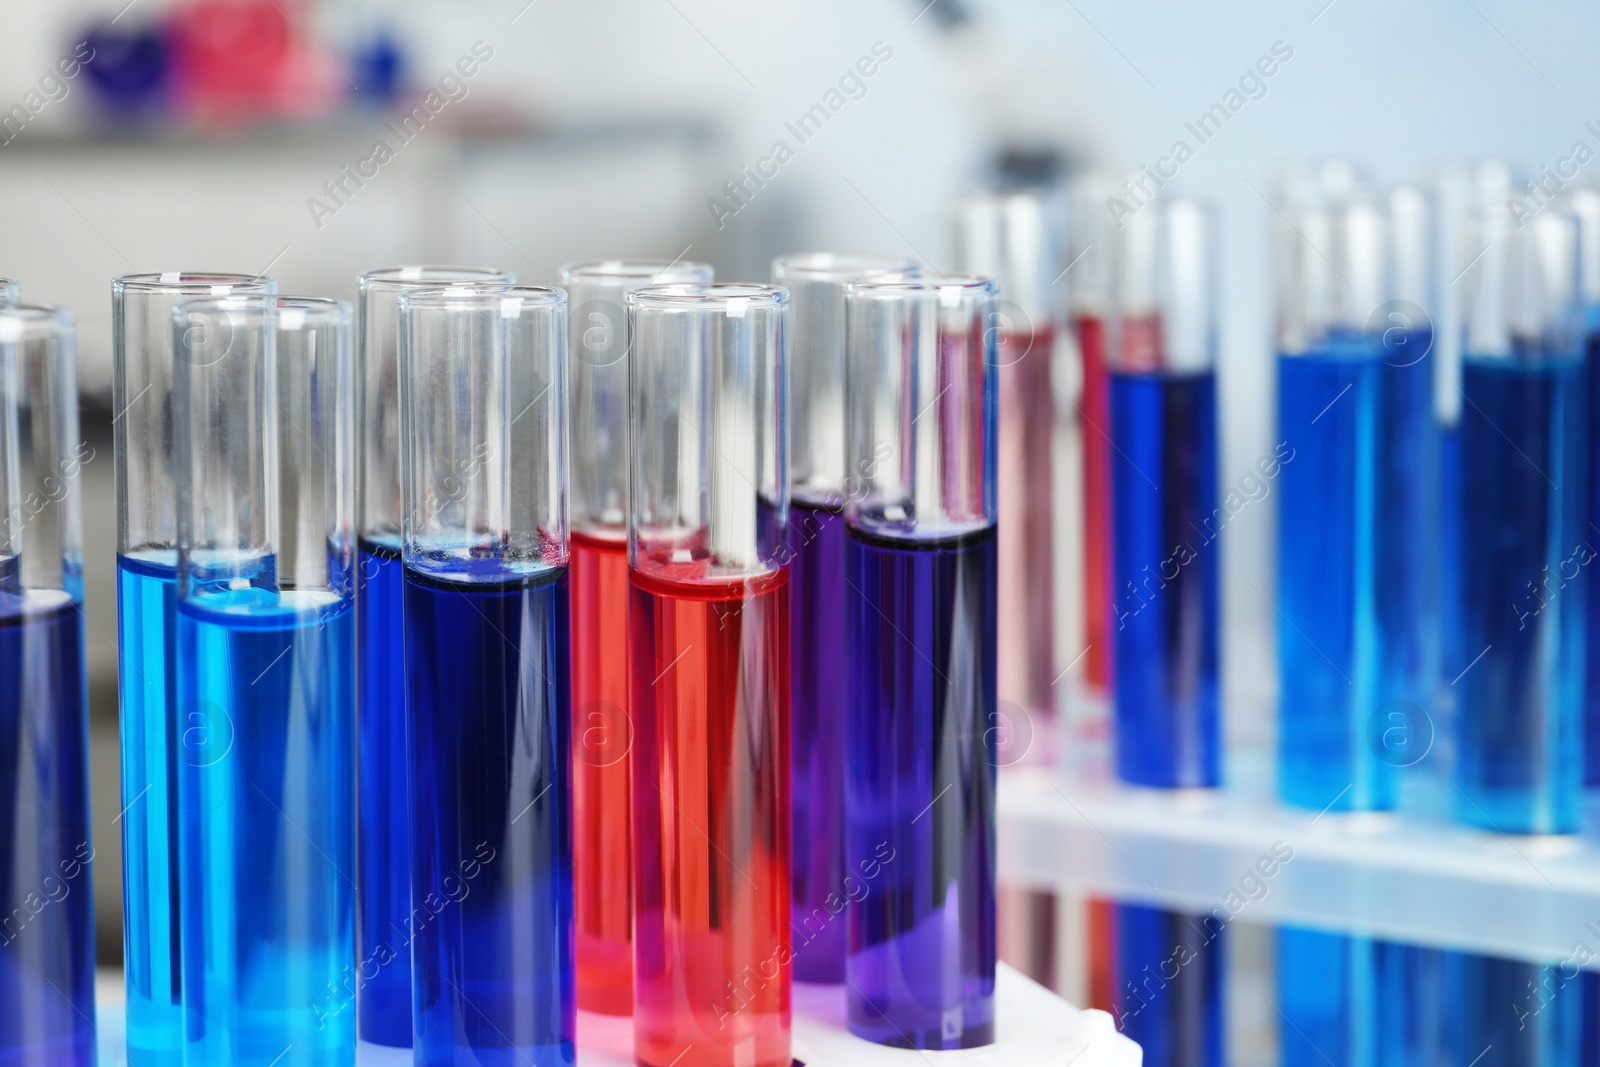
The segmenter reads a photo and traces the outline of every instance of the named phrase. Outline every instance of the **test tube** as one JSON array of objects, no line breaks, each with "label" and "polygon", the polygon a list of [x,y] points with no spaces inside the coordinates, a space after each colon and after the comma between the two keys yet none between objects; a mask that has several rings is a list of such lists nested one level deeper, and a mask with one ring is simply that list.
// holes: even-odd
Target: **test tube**
[{"label": "test tube", "polygon": [[173,310],[177,580],[176,670],[179,924],[182,950],[184,1042],[189,1063],[270,1064],[291,1048],[296,1063],[333,1067],[354,1061],[355,1015],[341,994],[354,954],[354,593],[354,398],[349,305],[311,297],[230,296],[182,301]]},{"label": "test tube", "polygon": [[1087,702],[1090,720],[1100,719],[1107,705],[1111,680],[1113,642],[1111,636],[1113,589],[1110,479],[1112,456],[1106,351],[1110,290],[1110,263],[1114,233],[1107,208],[1109,179],[1088,175],[1069,188],[1067,267],[1063,274],[1067,292],[1069,326],[1080,360],[1080,402],[1083,505],[1083,554],[1082,558],[1083,640],[1081,683],[1073,688]]},{"label": "test tube", "polygon": [[127,1053],[133,1067],[178,1067],[182,1059],[182,975],[178,934],[180,903],[175,881],[177,820],[175,786],[181,724],[175,703],[176,515],[171,425],[175,371],[171,319],[175,303],[188,298],[273,294],[277,283],[271,278],[245,274],[171,273],[123,275],[112,282],[114,439],[117,503],[118,640],[124,890],[124,949]]},{"label": "test tube", "polygon": [[20,302],[20,287],[14,280],[6,278],[0,278],[0,305],[16,304]]},{"label": "test tube", "polygon": [[956,275],[924,280],[864,281],[849,290],[848,453],[854,485],[847,497],[847,581],[851,587],[849,743],[846,761],[848,960],[848,1026],[854,1034],[880,1044],[919,1049],[963,1049],[993,1042],[996,947],[995,791],[996,779],[996,459],[998,392],[997,284],[986,277]]},{"label": "test tube", "polygon": [[1440,631],[1440,671],[1437,706],[1446,722],[1455,721],[1459,693],[1453,683],[1476,652],[1463,653],[1459,622],[1463,615],[1460,559],[1461,529],[1445,504],[1459,499],[1461,486],[1462,330],[1462,268],[1480,249],[1468,246],[1471,213],[1484,207],[1507,204],[1513,189],[1513,169],[1503,161],[1488,159],[1470,165],[1448,164],[1433,174],[1429,190],[1439,215],[1434,262],[1436,274],[1433,290],[1434,345],[1429,361],[1434,363],[1439,465],[1437,524]]},{"label": "test tube", "polygon": [[1108,351],[1111,434],[1115,593],[1113,619],[1116,771],[1125,782],[1150,787],[1211,787],[1220,783],[1218,662],[1220,535],[1228,519],[1217,491],[1216,457],[1214,221],[1207,206],[1192,199],[1155,200],[1124,219],[1114,253],[1112,322]]},{"label": "test tube", "polygon": [[1460,531],[1460,654],[1473,657],[1457,679],[1456,808],[1463,822],[1504,833],[1549,834],[1579,830],[1582,775],[1588,565],[1594,556],[1589,529],[1589,402],[1579,327],[1576,220],[1564,206],[1554,203],[1518,225],[1502,204],[1483,208],[1473,216],[1466,246],[1479,256],[1463,268],[1460,462],[1463,473],[1453,515]]},{"label": "test tube", "polygon": [[412,809],[411,947],[414,975],[414,1052],[417,1063],[472,1063],[492,1067],[550,1067],[573,1064],[575,1015],[572,878],[566,425],[567,303],[560,289],[490,284],[408,291],[399,298],[403,482],[404,636]]},{"label": "test tube", "polygon": [[[1588,388],[1588,403],[1591,432],[1589,453],[1590,489],[1588,520],[1591,531],[1600,529],[1600,440],[1593,435],[1593,428],[1600,425],[1600,189],[1585,188],[1572,191],[1569,202],[1578,224],[1580,287],[1582,310],[1582,343]],[[1587,663],[1585,681],[1584,786],[1600,785],[1600,582],[1591,580],[1588,584],[1586,634]]]},{"label": "test tube", "polygon": [[7,895],[0,918],[0,1062],[10,1067],[91,1067],[96,1062],[94,915],[90,865],[94,855],[89,817],[88,744],[78,474],[94,453],[78,435],[73,317],[58,308],[14,304],[0,308],[0,881]]},{"label": "test tube", "polygon": [[570,303],[569,338],[572,434],[571,561],[573,760],[573,847],[578,1008],[610,1015],[631,1015],[633,992],[631,793],[631,721],[628,717],[627,427],[628,389],[626,293],[651,284],[711,283],[714,271],[706,264],[676,261],[608,260],[568,264],[561,270]]},{"label": "test tube", "polygon": [[[1540,963],[1462,953],[1449,953],[1446,965],[1449,1002],[1453,1005],[1454,1024],[1447,1062],[1465,1062],[1491,1048],[1480,1067],[1493,1063],[1532,1067],[1586,1067],[1593,1062],[1594,1048],[1592,1041],[1595,1016],[1584,1014],[1584,993],[1574,960]],[[1593,972],[1582,972],[1583,981],[1591,980]]]},{"label": "test tube", "polygon": [[1055,503],[1054,468],[1056,399],[1051,373],[1060,317],[1061,219],[1056,194],[1046,189],[982,190],[965,196],[957,210],[954,238],[956,270],[995,279],[999,287],[997,304],[999,417],[997,421],[998,694],[1000,720],[994,724],[1006,764],[1049,759],[1054,739],[1057,682],[1054,567]]},{"label": "test tube", "polygon": [[404,726],[404,656],[402,618],[401,506],[401,453],[398,344],[400,294],[412,289],[512,282],[512,276],[485,267],[398,266],[367,271],[359,279],[357,374],[360,452],[358,565],[356,581],[358,781],[357,877],[357,1013],[360,1040],[396,1048],[412,1044],[412,992],[409,788]]},{"label": "test tube", "polygon": [[1443,951],[1313,928],[1285,925],[1276,930],[1277,1003],[1283,1025],[1278,1029],[1281,1064],[1337,1063],[1360,1067],[1382,1067],[1446,1062],[1441,1022],[1447,1000]]},{"label": "test tube", "polygon": [[805,253],[780,257],[772,263],[772,281],[790,291],[792,321],[789,551],[792,654],[791,670],[792,818],[791,924],[795,980],[831,984],[844,982],[847,941],[842,905],[845,873],[844,761],[848,699],[847,651],[850,592],[844,575],[846,546],[843,514],[849,478],[845,449],[845,404],[846,288],[858,279],[915,272],[915,261],[887,255]]},{"label": "test tube", "polygon": [[782,289],[756,285],[667,285],[629,293],[631,414],[629,534],[635,893],[635,1058],[644,1067],[787,1067],[791,1062],[790,808],[790,678],[788,520],[788,294]]},{"label": "test tube", "polygon": [[[1140,1045],[1147,1067],[1220,1067],[1227,1062],[1223,1005],[1228,941],[1225,924],[1214,915],[1195,915],[1142,904],[1115,903],[1116,982],[1115,1019],[1119,1030]],[[1284,1065],[1303,1062],[1285,1058]]]},{"label": "test tube", "polygon": [[1279,241],[1277,434],[1273,448],[1253,473],[1256,481],[1278,491],[1279,795],[1289,804],[1316,811],[1369,811],[1395,807],[1399,767],[1416,762],[1427,749],[1434,682],[1428,576],[1432,560],[1431,507],[1436,470],[1431,321],[1425,308],[1427,231],[1418,193],[1357,188],[1339,196],[1278,207],[1280,228],[1292,231]]}]

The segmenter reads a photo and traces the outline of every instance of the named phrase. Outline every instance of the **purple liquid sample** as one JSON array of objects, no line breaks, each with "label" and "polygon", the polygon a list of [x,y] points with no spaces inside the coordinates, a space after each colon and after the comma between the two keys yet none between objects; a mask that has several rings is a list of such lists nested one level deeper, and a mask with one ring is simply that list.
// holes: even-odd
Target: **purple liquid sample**
[{"label": "purple liquid sample", "polygon": [[857,1035],[881,1044],[922,1049],[968,1048],[992,1042],[996,948],[995,891],[996,551],[994,527],[958,538],[919,542],[883,539],[852,529],[847,540],[847,577],[851,592],[851,690],[847,776],[847,874],[850,880],[848,982],[849,1028]]},{"label": "purple liquid sample", "polygon": [[790,507],[791,609],[792,923],[795,978],[800,981],[836,984],[845,979],[846,938],[844,912],[849,887],[845,883],[844,768],[848,607],[850,603],[845,574],[845,524],[839,509],[796,501]]}]

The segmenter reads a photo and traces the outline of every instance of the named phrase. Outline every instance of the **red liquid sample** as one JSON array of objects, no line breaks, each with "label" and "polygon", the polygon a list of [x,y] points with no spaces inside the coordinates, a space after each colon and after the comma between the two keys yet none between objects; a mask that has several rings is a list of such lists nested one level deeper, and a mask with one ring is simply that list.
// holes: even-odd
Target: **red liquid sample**
[{"label": "red liquid sample", "polygon": [[1033,752],[1011,756],[1009,763],[1025,757],[1048,758],[1048,730],[1041,728],[1054,718],[1055,649],[1053,561],[1053,441],[1055,414],[1051,374],[1055,330],[1047,323],[1034,333],[1003,332],[999,341],[998,506],[998,698],[1018,706],[1040,726],[1033,731]]},{"label": "red liquid sample", "polygon": [[636,570],[631,571],[632,698],[636,924],[635,1061],[647,1067],[789,1067],[791,1060],[789,609],[788,570],[748,580],[686,582]]},{"label": "red liquid sample", "polygon": [[1111,533],[1109,388],[1105,355],[1105,323],[1095,316],[1075,316],[1071,322],[1082,358],[1082,397],[1080,403],[1084,473],[1084,631],[1087,648],[1084,658],[1086,685],[1100,694],[1108,693],[1111,678],[1112,654],[1110,631],[1112,571],[1112,537]]},{"label": "red liquid sample", "polygon": [[627,617],[629,589],[626,539],[573,531],[568,575],[571,583],[574,881],[578,1008],[608,1015],[628,1015],[632,1012],[633,984],[630,751],[634,735],[629,721]]}]

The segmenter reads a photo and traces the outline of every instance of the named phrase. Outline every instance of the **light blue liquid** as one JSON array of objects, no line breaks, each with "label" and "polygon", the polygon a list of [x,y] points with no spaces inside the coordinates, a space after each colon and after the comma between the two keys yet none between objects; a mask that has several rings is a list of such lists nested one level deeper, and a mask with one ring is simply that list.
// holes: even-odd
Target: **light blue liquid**
[{"label": "light blue liquid", "polygon": [[1277,932],[1278,1006],[1282,1012],[1279,1036],[1280,1063],[1285,1067],[1331,1063],[1346,1067],[1414,1067],[1440,1062],[1445,1049],[1444,953],[1434,950],[1286,925]]},{"label": "light blue liquid", "polygon": [[190,1065],[349,1067],[355,1055],[356,1013],[348,992],[354,957],[354,684],[353,597],[246,588],[222,588],[180,601],[178,619],[179,792],[185,1035]]},{"label": "light blue liquid", "polygon": [[176,772],[168,756],[172,749],[175,600],[175,553],[169,550],[151,550],[118,557],[118,634],[124,866],[124,919],[128,1057],[132,1067],[175,1067],[182,1062],[182,987],[177,925],[175,826]]},{"label": "light blue liquid", "polygon": [[1280,667],[1279,793],[1287,803],[1315,810],[1382,810],[1395,806],[1398,768],[1422,758],[1430,731],[1437,658],[1433,603],[1433,494],[1437,449],[1429,362],[1421,358],[1430,338],[1423,332],[1407,343],[1416,352],[1391,353],[1361,334],[1338,335],[1321,351],[1278,358],[1278,436],[1285,458],[1278,476],[1278,644]]}]

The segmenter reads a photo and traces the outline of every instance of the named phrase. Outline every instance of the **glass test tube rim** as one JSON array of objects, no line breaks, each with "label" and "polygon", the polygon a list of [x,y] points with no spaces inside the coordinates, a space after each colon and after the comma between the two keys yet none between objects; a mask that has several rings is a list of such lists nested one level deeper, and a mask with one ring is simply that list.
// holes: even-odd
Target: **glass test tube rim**
[{"label": "glass test tube rim", "polygon": [[816,251],[784,254],[773,259],[769,268],[775,281],[782,282],[792,278],[809,282],[832,282],[849,284],[868,276],[875,277],[881,274],[900,275],[911,277],[921,276],[925,267],[913,257],[878,253]]},{"label": "glass test tube rim", "polygon": [[[456,285],[405,288],[399,295],[399,307],[402,313],[409,310],[488,310],[497,306],[496,302],[511,299],[519,300],[519,312],[523,306],[533,309],[554,309],[565,305],[567,293],[559,287],[528,285],[517,283],[469,283]],[[500,303],[501,311],[509,310]]]},{"label": "glass test tube rim", "polygon": [[40,326],[70,329],[76,322],[74,313],[65,307],[52,304],[18,302],[20,303],[0,303],[0,344],[19,342],[27,338],[33,328]]},{"label": "glass test tube rim", "polygon": [[390,266],[365,270],[358,277],[358,290],[364,294],[370,291],[382,291],[400,293],[421,288],[453,287],[459,284],[486,284],[495,283],[512,284],[516,281],[512,273],[495,268],[466,265],[419,264]]},{"label": "glass test tube rim", "polygon": [[[276,329],[282,333],[321,324],[337,325],[350,322],[353,317],[353,305],[348,301],[336,298],[297,294],[279,294],[275,299]],[[304,317],[295,323],[292,316],[286,316],[285,312],[300,312]]]},{"label": "glass test tube rim", "polygon": [[748,309],[765,309],[781,307],[789,303],[789,291],[783,287],[757,283],[735,282],[675,283],[642,287],[630,290],[627,296],[628,306],[653,310],[676,311],[721,312],[733,319]]},{"label": "glass test tube rim", "polygon": [[700,261],[648,259],[615,258],[579,260],[562,264],[559,270],[564,285],[575,282],[594,284],[612,283],[623,284],[636,279],[658,279],[679,274],[704,278],[702,283],[688,277],[680,281],[661,281],[653,284],[709,284],[715,268]]},{"label": "glass test tube rim", "polygon": [[218,289],[232,290],[242,288],[250,292],[266,293],[267,287],[276,285],[276,279],[269,275],[228,272],[205,272],[182,271],[133,273],[116,276],[112,281],[114,294],[136,293],[147,294],[175,294],[197,296],[220,296]]}]

